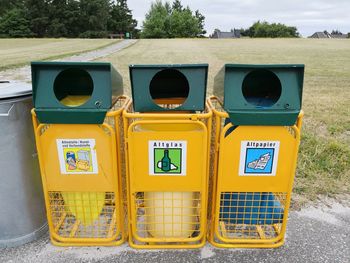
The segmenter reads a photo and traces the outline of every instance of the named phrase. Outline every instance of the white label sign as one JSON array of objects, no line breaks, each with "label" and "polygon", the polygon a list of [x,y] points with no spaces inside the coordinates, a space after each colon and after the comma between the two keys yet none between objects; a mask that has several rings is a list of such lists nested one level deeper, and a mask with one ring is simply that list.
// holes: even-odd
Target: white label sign
[{"label": "white label sign", "polygon": [[61,174],[98,174],[98,168],[96,152],[95,145],[95,139],[56,139],[59,160],[60,166]]},{"label": "white label sign", "polygon": [[241,141],[240,161],[239,170],[239,176],[275,176],[277,167],[280,141]]},{"label": "white label sign", "polygon": [[148,153],[149,163],[149,175],[156,175],[179,176],[186,176],[187,145],[187,141],[165,141],[153,140],[149,142]]}]

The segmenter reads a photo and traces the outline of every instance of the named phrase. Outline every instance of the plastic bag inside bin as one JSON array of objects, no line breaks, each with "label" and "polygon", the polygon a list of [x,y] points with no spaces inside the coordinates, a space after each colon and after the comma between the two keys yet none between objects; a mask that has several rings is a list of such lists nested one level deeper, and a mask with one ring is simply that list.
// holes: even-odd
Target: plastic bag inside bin
[{"label": "plastic bag inside bin", "polygon": [[242,92],[244,97],[248,103],[254,105],[258,108],[268,108],[276,103],[279,99],[281,95],[282,89],[281,83],[278,77],[272,72],[268,70],[262,69],[257,69],[259,70],[254,70],[249,73],[244,79],[242,86]]},{"label": "plastic bag inside bin", "polygon": [[265,225],[275,224],[278,223],[282,223],[284,210],[281,204],[277,199],[273,193],[263,192],[248,193],[223,193],[221,197],[220,210],[220,217],[219,217],[221,221],[226,221],[231,224]]}]

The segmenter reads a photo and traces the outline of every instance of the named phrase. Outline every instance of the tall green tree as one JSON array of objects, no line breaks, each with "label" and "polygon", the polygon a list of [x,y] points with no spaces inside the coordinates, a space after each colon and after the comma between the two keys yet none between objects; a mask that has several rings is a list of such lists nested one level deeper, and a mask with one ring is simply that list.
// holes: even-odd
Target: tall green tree
[{"label": "tall green tree", "polygon": [[193,37],[197,37],[201,35],[206,33],[204,29],[204,16],[200,14],[198,10],[193,14],[192,10],[188,6],[184,8],[180,0],[174,0],[171,6],[168,1],[163,4],[163,2],[159,0],[152,3],[149,11],[146,15],[141,36],[145,38],[172,38]]},{"label": "tall green tree", "polygon": [[197,18],[193,15],[191,10],[187,7],[181,11],[175,10],[174,9],[170,17],[170,25],[171,31],[169,37],[181,38],[185,38],[194,37],[200,34],[201,31],[199,25]]},{"label": "tall green tree", "polygon": [[0,0],[0,12],[1,36],[23,36],[46,37],[107,37],[108,31],[115,32],[131,32],[136,33],[137,20],[133,19],[131,10],[127,7],[127,0]]},{"label": "tall green tree", "polygon": [[67,10],[68,6],[66,0],[52,0],[48,6],[49,14],[49,23],[47,31],[47,36],[52,37],[62,37],[62,36],[66,37],[68,34],[67,26],[66,22],[67,16]]},{"label": "tall green tree", "polygon": [[172,5],[172,9],[173,11],[177,11],[180,12],[184,10],[182,9],[184,9],[180,0],[174,0],[173,4]]},{"label": "tall green tree", "polygon": [[24,0],[0,0],[0,16],[1,16],[10,10],[16,8],[20,9],[23,5]]},{"label": "tall green tree", "polygon": [[4,14],[1,16],[0,21],[0,36],[3,37],[30,37],[33,35],[30,29],[30,23],[28,19],[26,14],[25,9],[16,7],[9,10]]},{"label": "tall green tree", "polygon": [[80,5],[80,1],[78,0],[67,0],[67,8],[65,11],[65,21],[67,33],[66,37],[78,37],[81,32],[82,34],[82,28],[81,21],[80,17],[81,17]]},{"label": "tall green tree", "polygon": [[127,1],[125,0],[117,0],[116,3],[112,2],[110,9],[110,13],[108,23],[108,31],[112,32],[121,33],[130,32],[134,32],[137,25],[137,20],[133,19],[131,10],[128,8]]},{"label": "tall green tree", "polygon": [[204,37],[204,36],[207,32],[204,27],[205,25],[205,16],[200,13],[199,10],[196,10],[195,13],[195,17],[197,18],[199,26],[200,32],[200,36],[203,37]]},{"label": "tall green tree", "polygon": [[264,37],[269,37],[273,38],[282,37],[299,37],[300,35],[298,32],[296,27],[291,26],[287,26],[283,24],[279,23],[273,23],[271,24],[265,21],[261,22],[257,20],[251,27],[246,30],[242,32],[242,35],[251,37],[255,38]]},{"label": "tall green tree", "polygon": [[157,1],[151,4],[151,7],[149,11],[146,15],[145,20],[143,23],[143,30],[141,36],[144,38],[165,38],[169,37],[169,30],[171,10],[168,3],[168,7],[164,5],[163,4],[160,0],[157,0]]},{"label": "tall green tree", "polygon": [[49,17],[49,1],[47,0],[26,0],[25,2],[25,6],[28,12],[28,18],[30,22],[31,31],[33,32],[34,36],[41,37],[47,36],[48,28],[50,22]]},{"label": "tall green tree", "polygon": [[109,10],[110,4],[109,0],[80,0],[80,8],[81,12],[80,19],[80,23],[83,33],[79,35],[82,37],[105,37],[107,34],[107,24],[109,17]]}]

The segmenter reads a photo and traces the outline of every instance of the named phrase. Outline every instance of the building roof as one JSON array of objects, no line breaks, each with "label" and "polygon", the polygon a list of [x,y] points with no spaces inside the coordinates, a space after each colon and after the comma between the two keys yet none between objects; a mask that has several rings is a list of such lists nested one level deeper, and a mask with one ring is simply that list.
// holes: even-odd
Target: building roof
[{"label": "building roof", "polygon": [[331,37],[334,38],[346,38],[349,36],[346,34],[331,34]]},{"label": "building roof", "polygon": [[330,35],[325,33],[326,32],[316,32],[309,37],[311,38],[330,38]]},{"label": "building roof", "polygon": [[241,34],[241,31],[237,29],[234,29],[228,32],[223,32],[219,30],[215,30],[213,34],[212,33],[212,38],[240,38]]},{"label": "building roof", "polygon": [[348,38],[348,34],[331,34],[326,31],[322,32],[316,32],[310,36],[308,37],[311,38],[343,38],[341,39],[345,38]]}]

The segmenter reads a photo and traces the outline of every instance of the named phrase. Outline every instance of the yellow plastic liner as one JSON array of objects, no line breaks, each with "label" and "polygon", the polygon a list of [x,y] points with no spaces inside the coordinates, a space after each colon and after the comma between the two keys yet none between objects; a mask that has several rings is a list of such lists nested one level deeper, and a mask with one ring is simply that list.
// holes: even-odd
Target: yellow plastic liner
[{"label": "yellow plastic liner", "polygon": [[76,107],[82,105],[88,101],[91,97],[92,96],[80,96],[82,95],[77,96],[73,95],[68,95],[70,96],[67,96],[61,100],[59,101],[64,105],[70,107]]},{"label": "yellow plastic liner", "polygon": [[66,207],[66,211],[74,215],[76,219],[80,221],[84,225],[92,225],[94,221],[98,218],[104,206],[105,200],[105,193],[87,192],[70,192],[66,193],[61,193],[63,197]]}]

